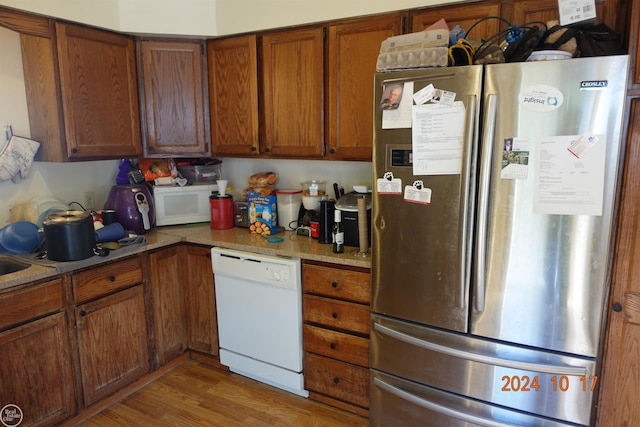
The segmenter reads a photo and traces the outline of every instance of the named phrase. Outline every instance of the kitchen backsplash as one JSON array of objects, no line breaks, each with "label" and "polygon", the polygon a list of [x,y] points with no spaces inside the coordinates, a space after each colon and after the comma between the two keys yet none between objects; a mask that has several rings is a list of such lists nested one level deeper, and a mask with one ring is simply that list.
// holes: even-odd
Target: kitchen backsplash
[{"label": "kitchen backsplash", "polygon": [[[70,163],[52,163],[34,162],[28,177],[18,184],[7,181],[0,181],[0,198],[3,202],[0,208],[0,227],[10,220],[10,207],[18,203],[28,202],[31,198],[39,196],[54,196],[66,203],[76,201],[82,204],[85,192],[94,192],[96,209],[102,208],[118,171],[118,160],[105,160],[101,161]],[[354,162],[250,159],[225,158],[222,164],[222,177],[228,179],[233,194],[239,194],[248,184],[248,177],[254,173],[262,171],[274,171],[279,175],[279,181],[276,187],[281,189],[300,188],[300,182],[311,179],[322,179],[330,183],[337,182],[344,187],[347,192],[352,190],[353,185],[363,184],[371,185],[372,164],[368,162]]]}]

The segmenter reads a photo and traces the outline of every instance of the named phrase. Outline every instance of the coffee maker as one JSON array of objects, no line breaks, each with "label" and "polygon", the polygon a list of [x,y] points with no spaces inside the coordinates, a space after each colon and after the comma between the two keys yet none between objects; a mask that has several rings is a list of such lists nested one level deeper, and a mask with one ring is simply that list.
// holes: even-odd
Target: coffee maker
[{"label": "coffee maker", "polygon": [[320,202],[327,199],[326,190],[326,182],[321,180],[310,180],[301,183],[302,191],[302,203],[298,217],[298,227],[306,227],[309,229],[311,237],[319,238]]}]

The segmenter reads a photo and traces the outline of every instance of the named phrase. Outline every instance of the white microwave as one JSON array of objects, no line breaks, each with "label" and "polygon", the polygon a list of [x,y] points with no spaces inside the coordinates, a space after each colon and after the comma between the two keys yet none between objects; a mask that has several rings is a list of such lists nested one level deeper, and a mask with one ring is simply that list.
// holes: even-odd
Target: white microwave
[{"label": "white microwave", "polygon": [[175,186],[165,186],[157,185],[153,187],[155,211],[156,226],[185,224],[211,221],[211,215],[209,198],[213,193],[218,191],[218,186],[215,184],[198,184],[183,187]]}]

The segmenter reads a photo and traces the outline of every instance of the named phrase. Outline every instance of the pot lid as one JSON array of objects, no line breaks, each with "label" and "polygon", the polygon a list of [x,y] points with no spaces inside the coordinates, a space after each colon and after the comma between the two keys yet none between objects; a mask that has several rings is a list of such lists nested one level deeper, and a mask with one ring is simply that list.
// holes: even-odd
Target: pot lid
[{"label": "pot lid", "polygon": [[354,192],[351,192],[341,196],[336,202],[335,208],[344,211],[358,211],[358,199],[362,198],[366,198],[366,205],[367,209],[371,209],[372,205],[371,195]]},{"label": "pot lid", "polygon": [[44,225],[59,224],[70,223],[74,223],[82,221],[87,219],[90,215],[89,213],[81,211],[62,211],[53,213],[47,216],[43,222]]}]

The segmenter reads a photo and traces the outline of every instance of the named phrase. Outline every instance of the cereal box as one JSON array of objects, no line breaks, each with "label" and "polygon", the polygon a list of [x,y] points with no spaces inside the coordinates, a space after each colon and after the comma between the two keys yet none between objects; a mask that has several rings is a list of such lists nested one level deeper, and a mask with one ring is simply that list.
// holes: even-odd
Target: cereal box
[{"label": "cereal box", "polygon": [[256,234],[273,235],[277,233],[277,227],[278,223],[277,214],[277,199],[275,194],[266,195],[262,195],[255,193],[248,193],[248,206],[249,226],[250,232]]}]

